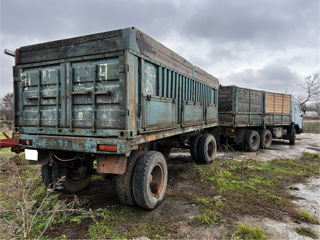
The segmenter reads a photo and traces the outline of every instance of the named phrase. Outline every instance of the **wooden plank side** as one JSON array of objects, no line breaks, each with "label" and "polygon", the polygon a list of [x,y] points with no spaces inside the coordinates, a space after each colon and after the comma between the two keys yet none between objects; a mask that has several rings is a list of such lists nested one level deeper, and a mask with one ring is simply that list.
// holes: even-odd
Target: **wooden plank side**
[{"label": "wooden plank side", "polygon": [[274,110],[275,108],[274,112],[277,113],[282,113],[283,103],[283,98],[282,96],[284,95],[280,94],[274,94],[274,107],[275,105]]},{"label": "wooden plank side", "polygon": [[290,112],[291,107],[290,100],[291,100],[290,95],[283,95],[283,113],[289,114]]},{"label": "wooden plank side", "polygon": [[269,113],[273,113],[275,112],[274,99],[274,94],[272,93],[266,92],[265,95],[265,112]]}]

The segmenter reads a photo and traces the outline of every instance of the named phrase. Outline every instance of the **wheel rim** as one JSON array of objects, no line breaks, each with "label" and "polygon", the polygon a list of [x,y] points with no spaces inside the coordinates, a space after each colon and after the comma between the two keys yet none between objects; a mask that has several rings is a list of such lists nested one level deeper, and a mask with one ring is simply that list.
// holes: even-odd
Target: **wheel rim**
[{"label": "wheel rim", "polygon": [[258,142],[258,137],[257,136],[253,136],[251,140],[252,146],[256,146]]},{"label": "wheel rim", "polygon": [[210,141],[208,145],[208,148],[207,153],[209,157],[212,157],[214,153],[214,146],[213,142]]},{"label": "wheel rim", "polygon": [[162,165],[158,164],[156,164],[153,168],[150,174],[149,179],[149,185],[151,193],[154,196],[159,195],[162,190],[164,183],[164,171]]}]

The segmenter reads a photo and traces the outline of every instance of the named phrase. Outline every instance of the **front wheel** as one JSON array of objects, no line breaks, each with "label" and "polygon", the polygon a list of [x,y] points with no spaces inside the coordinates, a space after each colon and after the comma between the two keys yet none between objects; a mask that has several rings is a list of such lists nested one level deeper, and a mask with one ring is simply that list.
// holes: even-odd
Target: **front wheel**
[{"label": "front wheel", "polygon": [[91,179],[92,171],[92,161],[86,165],[82,165],[76,168],[71,168],[67,167],[59,166],[52,167],[52,179],[55,186],[53,186],[65,193],[75,193],[80,191],[86,188],[89,184]]},{"label": "front wheel", "polygon": [[147,209],[153,209],[159,205],[162,201],[164,197],[167,185],[168,172],[167,167],[166,161],[164,157],[160,152],[154,151],[150,151],[145,153],[142,157],[138,159],[134,173],[133,182],[133,192],[136,203],[141,207]]},{"label": "front wheel", "polygon": [[289,144],[291,145],[295,145],[296,133],[295,135],[296,132],[295,127],[294,129],[294,125],[293,127],[289,137]]}]

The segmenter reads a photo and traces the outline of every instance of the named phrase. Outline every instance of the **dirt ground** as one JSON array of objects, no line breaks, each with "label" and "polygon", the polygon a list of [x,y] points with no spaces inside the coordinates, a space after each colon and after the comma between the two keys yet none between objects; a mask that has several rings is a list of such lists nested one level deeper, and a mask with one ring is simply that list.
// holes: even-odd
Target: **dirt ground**
[{"label": "dirt ground", "polygon": [[[228,223],[216,225],[208,225],[198,226],[194,224],[195,218],[200,214],[201,209],[190,200],[193,193],[198,194],[205,190],[200,183],[196,183],[189,178],[184,164],[192,162],[189,152],[184,151],[171,153],[168,161],[169,169],[169,176],[167,193],[163,202],[159,207],[152,211],[148,211],[137,208],[135,210],[135,218],[143,218],[147,220],[161,222],[171,222],[171,229],[175,229],[174,238],[193,239],[219,239],[225,236],[232,226]],[[296,146],[290,146],[287,141],[275,141],[272,148],[254,153],[240,152],[219,152],[218,157],[225,158],[229,158],[241,160],[246,159],[259,159],[265,161],[277,158],[289,158],[294,159],[300,157],[303,152],[320,153],[320,135],[314,134],[302,134],[297,136]],[[260,226],[267,234],[268,238],[275,239],[306,239],[297,234],[294,230],[295,227],[307,226],[320,235],[320,226],[310,224],[295,222],[291,219],[285,219],[280,222],[272,219],[247,216],[239,216],[235,220],[247,224]],[[308,211],[320,220],[320,178],[313,178],[306,183],[297,185],[295,190],[289,190],[294,197],[294,203],[296,203],[297,207]],[[103,182],[92,183],[88,190],[80,194],[87,197],[92,210],[122,207],[115,195],[112,180],[107,180]],[[70,224],[70,226],[63,226],[69,238],[87,238],[86,221],[83,221],[80,225],[74,224]],[[60,226],[56,225],[49,230],[47,236],[54,237],[58,237],[61,233]]]},{"label": "dirt ground", "polygon": [[[296,145],[292,146],[286,140],[278,140],[274,141],[270,149],[261,150],[258,152],[243,152],[239,151],[233,152],[219,152],[217,157],[226,158],[230,158],[240,160],[252,159],[266,161],[278,158],[286,158],[295,159],[301,157],[303,152],[320,153],[320,134],[315,134],[304,133],[296,136]],[[264,230],[271,239],[312,239],[307,237],[302,237],[293,230],[297,227],[308,227],[314,230],[319,236],[320,232],[320,225],[309,224],[297,222],[294,222],[290,219],[285,219],[281,222],[266,218],[257,218],[250,216],[239,216],[238,221],[250,225],[258,225]],[[191,205],[185,202],[183,206],[175,207],[174,212],[179,211],[184,213],[182,218],[177,223],[177,230],[187,238],[193,239],[196,238],[200,239],[209,238],[221,238],[225,233],[227,226],[204,226],[195,228],[188,225],[188,221],[194,217],[198,212],[196,205]],[[305,210],[317,217],[320,221],[320,178],[312,178],[307,183],[295,185],[295,190],[290,190],[288,185],[288,191],[295,197],[293,201],[296,205],[298,209]],[[189,153],[184,152],[170,154],[173,162],[170,164],[177,165],[176,161],[188,161]],[[177,187],[182,191],[183,186],[188,186],[186,182],[179,180],[176,186],[171,185],[169,191]],[[176,204],[162,205],[170,212],[170,208]],[[175,202],[168,196],[167,200]],[[187,192],[193,192],[188,189]]]}]

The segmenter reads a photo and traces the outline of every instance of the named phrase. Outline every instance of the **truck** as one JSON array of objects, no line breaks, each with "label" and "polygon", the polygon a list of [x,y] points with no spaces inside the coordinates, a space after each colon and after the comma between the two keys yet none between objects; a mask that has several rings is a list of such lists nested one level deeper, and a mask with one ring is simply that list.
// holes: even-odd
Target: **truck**
[{"label": "truck", "polygon": [[219,136],[218,123],[218,95],[219,83],[218,79],[209,74],[134,27],[123,29],[21,47],[14,52],[7,51],[16,58],[13,70],[15,105],[13,144],[12,150],[16,152],[25,151],[25,158],[35,164],[41,164],[42,181],[49,187],[59,183],[62,191],[68,193],[74,193],[85,189],[89,184],[92,173],[107,174],[115,177],[116,191],[121,202],[128,205],[137,205],[146,209],[153,209],[161,203],[165,194],[168,174],[166,156],[172,147],[179,148],[189,148],[195,162],[211,163],[216,156],[217,146],[216,140]]},{"label": "truck", "polygon": [[295,145],[295,135],[302,132],[302,121],[303,115],[301,111],[300,104],[293,101],[291,95],[270,92],[244,88],[232,85],[233,86],[220,86],[219,91],[219,120],[221,140],[229,145],[237,145],[248,151],[256,151],[260,148],[270,148],[273,139],[287,139],[291,145]]}]

